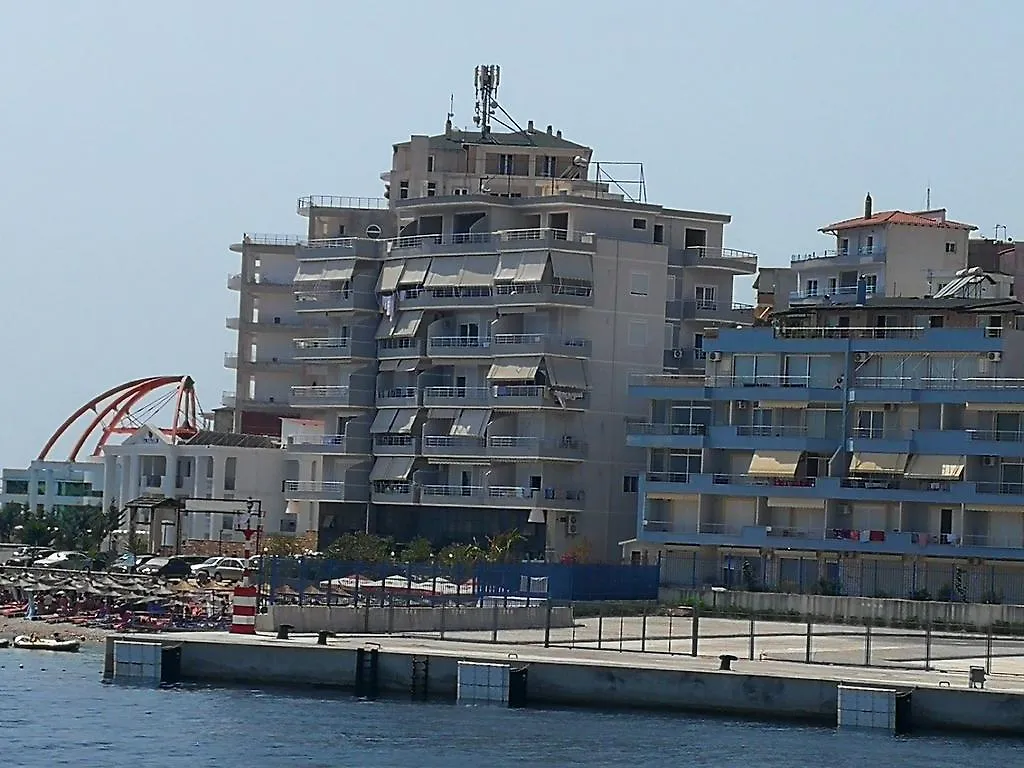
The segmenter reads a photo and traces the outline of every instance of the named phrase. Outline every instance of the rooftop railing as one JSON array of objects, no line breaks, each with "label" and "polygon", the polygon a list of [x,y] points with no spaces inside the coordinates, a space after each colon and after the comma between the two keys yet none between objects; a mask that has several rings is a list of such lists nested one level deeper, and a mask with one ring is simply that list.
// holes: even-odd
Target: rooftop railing
[{"label": "rooftop railing", "polygon": [[354,248],[358,238],[352,237],[338,237],[334,238],[322,238],[302,240],[297,244],[305,248],[332,248],[341,247]]},{"label": "rooftop railing", "polygon": [[748,260],[756,260],[756,253],[738,249],[707,246],[691,246],[684,249],[688,252],[696,254],[698,258],[715,258]]},{"label": "rooftop railing", "polygon": [[821,251],[816,251],[808,253],[791,255],[791,263],[797,263],[821,259],[857,257],[880,257],[885,255],[885,248],[880,246],[866,246],[861,248],[835,249],[828,249]]},{"label": "rooftop railing", "polygon": [[306,213],[312,208],[345,208],[368,209],[388,209],[388,200],[384,198],[370,197],[319,195],[310,195],[297,198],[297,213],[302,214]]},{"label": "rooftop railing", "polygon": [[303,239],[297,235],[258,233],[245,233],[243,236],[243,244],[269,245],[282,246],[294,246],[299,244]]},{"label": "rooftop railing", "polygon": [[917,326],[897,327],[877,327],[801,326],[782,326],[775,329],[775,336],[779,338],[794,339],[920,339],[926,328]]},{"label": "rooftop railing", "polygon": [[595,236],[593,233],[578,232],[562,229],[540,228],[503,230],[485,232],[480,232],[414,235],[394,238],[389,241],[393,249],[416,248],[426,245],[451,245],[470,244],[497,245],[502,242],[513,242],[543,240],[554,240],[578,243],[593,244]]}]

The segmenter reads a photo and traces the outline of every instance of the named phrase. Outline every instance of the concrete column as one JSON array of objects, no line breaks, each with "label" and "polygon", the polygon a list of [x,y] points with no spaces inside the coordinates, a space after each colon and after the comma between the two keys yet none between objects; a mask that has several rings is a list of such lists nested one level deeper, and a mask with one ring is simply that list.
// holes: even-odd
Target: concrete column
[{"label": "concrete column", "polygon": [[112,501],[116,498],[119,505],[121,501],[119,495],[120,490],[117,486],[117,470],[116,457],[111,455],[105,455],[104,460],[103,491],[103,510],[108,509]]},{"label": "concrete column", "polygon": [[224,487],[226,475],[226,459],[222,456],[216,455],[211,457],[213,464],[213,486],[211,496],[214,498],[222,498],[224,495]]},{"label": "concrete column", "polygon": [[175,451],[165,456],[166,460],[165,473],[161,482],[161,492],[164,497],[174,497],[177,491],[176,487],[176,483],[178,468],[178,458]]},{"label": "concrete column", "polygon": [[140,495],[141,485],[141,458],[138,454],[125,457],[128,462],[129,470],[127,474],[129,479],[124,504]]}]

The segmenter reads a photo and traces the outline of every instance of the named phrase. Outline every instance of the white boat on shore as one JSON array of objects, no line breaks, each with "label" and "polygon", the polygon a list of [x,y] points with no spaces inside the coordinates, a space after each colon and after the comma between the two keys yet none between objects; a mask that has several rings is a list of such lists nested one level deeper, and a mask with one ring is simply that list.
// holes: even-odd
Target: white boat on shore
[{"label": "white boat on shore", "polygon": [[76,639],[66,640],[55,638],[51,638],[28,636],[21,635],[14,638],[13,647],[20,649],[52,651],[63,652],[77,652],[80,647],[80,641]]},{"label": "white boat on shore", "polygon": [[3,649],[9,647],[10,643],[10,641],[5,638],[0,638],[0,649]]}]

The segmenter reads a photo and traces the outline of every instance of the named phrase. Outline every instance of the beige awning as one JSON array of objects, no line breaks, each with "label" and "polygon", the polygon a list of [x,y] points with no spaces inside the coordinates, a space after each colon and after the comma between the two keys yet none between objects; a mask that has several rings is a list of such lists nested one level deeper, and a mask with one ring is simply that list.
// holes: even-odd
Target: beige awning
[{"label": "beige awning", "polygon": [[407,409],[399,409],[389,430],[388,431],[395,434],[407,434],[411,433],[418,413],[418,409],[412,408]]},{"label": "beige awning", "polygon": [[762,451],[754,451],[748,470],[748,474],[753,475],[784,477],[794,477],[802,452],[800,451]]},{"label": "beige awning", "polygon": [[807,409],[807,401],[794,400],[790,401],[764,400],[758,400],[758,407],[762,409]]},{"label": "beige awning", "polygon": [[406,261],[404,269],[398,281],[398,287],[416,287],[422,285],[426,277],[431,261],[430,257],[423,257],[421,258],[411,258]]},{"label": "beige awning", "polygon": [[767,496],[767,506],[774,508],[780,507],[787,508],[824,509],[826,500],[822,498],[794,498]]},{"label": "beige awning", "polygon": [[458,287],[460,280],[464,257],[434,257],[431,261],[424,282],[424,287],[431,288]]},{"label": "beige awning", "polygon": [[541,363],[541,357],[531,358],[507,358],[491,365],[487,375],[488,380],[502,381],[533,382]]},{"label": "beige awning", "polygon": [[907,454],[863,453],[853,453],[849,472],[863,474],[902,474],[906,468],[907,460]]},{"label": "beige awning", "polygon": [[381,434],[390,432],[392,425],[399,411],[392,409],[380,409],[377,413],[370,427],[370,434]]},{"label": "beige awning", "polygon": [[490,411],[483,409],[464,409],[459,414],[450,428],[449,434],[453,436],[464,436],[479,437],[483,436],[490,419]]},{"label": "beige awning", "polygon": [[515,281],[522,259],[522,253],[516,252],[511,253],[503,253],[499,255],[498,264],[494,277],[494,281],[505,282],[510,282]]},{"label": "beige awning", "polygon": [[548,260],[548,252],[543,251],[539,252],[529,252],[521,254],[521,260],[517,270],[514,282],[526,283],[537,283],[543,280],[545,270]]},{"label": "beige awning", "polygon": [[584,390],[588,388],[584,361],[580,359],[549,356],[544,359],[550,385],[555,388],[563,388]]},{"label": "beige awning", "polygon": [[476,255],[463,257],[459,281],[459,285],[463,287],[487,287],[493,284],[498,259],[497,255]]},{"label": "beige awning", "polygon": [[957,480],[962,476],[965,466],[965,456],[925,455],[918,454],[911,458],[906,471],[905,476],[909,478],[932,480]]},{"label": "beige awning", "polygon": [[585,282],[593,282],[593,268],[590,254],[585,253],[552,251],[550,255],[553,276],[566,280],[573,280]]},{"label": "beige awning", "polygon": [[411,310],[402,312],[399,314],[390,335],[394,337],[411,337],[415,335],[423,318],[424,313],[423,310]]},{"label": "beige awning", "polygon": [[337,281],[344,281],[351,280],[355,266],[355,259],[331,259],[329,260],[316,260],[300,261],[294,281],[298,283],[328,280]]},{"label": "beige awning", "polygon": [[383,267],[381,273],[378,286],[378,292],[393,292],[397,289],[400,276],[401,276],[405,266],[404,260],[399,259],[386,262]]}]

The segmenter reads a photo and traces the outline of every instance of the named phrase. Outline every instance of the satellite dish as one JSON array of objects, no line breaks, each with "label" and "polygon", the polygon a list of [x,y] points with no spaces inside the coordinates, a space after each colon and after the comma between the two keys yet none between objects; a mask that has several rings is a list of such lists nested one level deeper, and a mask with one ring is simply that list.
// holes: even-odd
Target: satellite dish
[{"label": "satellite dish", "polygon": [[370,224],[366,229],[366,236],[371,239],[376,239],[380,237],[382,233],[382,230],[380,226],[376,224]]}]

